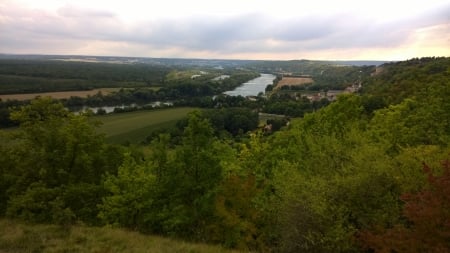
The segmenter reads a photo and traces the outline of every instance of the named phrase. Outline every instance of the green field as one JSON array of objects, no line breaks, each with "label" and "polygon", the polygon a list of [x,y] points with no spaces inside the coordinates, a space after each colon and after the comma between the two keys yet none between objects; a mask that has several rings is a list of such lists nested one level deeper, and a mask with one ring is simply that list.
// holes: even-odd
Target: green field
[{"label": "green field", "polygon": [[146,137],[150,135],[152,131],[172,126],[179,120],[185,117],[191,111],[195,110],[195,108],[184,107],[182,108],[176,108],[164,109],[149,111],[140,111],[125,113],[118,113],[101,116],[96,116],[95,119],[100,121],[102,124],[99,129],[100,132],[106,134],[107,140],[113,143],[123,143],[127,142],[134,143],[139,143],[145,140]]}]

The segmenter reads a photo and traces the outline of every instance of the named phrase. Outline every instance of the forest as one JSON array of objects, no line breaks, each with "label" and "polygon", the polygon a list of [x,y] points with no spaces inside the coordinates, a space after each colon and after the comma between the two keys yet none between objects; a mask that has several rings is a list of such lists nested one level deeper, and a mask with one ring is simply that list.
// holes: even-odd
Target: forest
[{"label": "forest", "polygon": [[[7,219],[24,221],[33,224],[57,224],[69,230],[75,225],[120,227],[146,234],[159,235],[188,241],[209,243],[243,251],[268,252],[450,252],[450,57],[429,57],[382,64],[377,72],[367,73],[362,80],[362,89],[357,93],[340,95],[337,100],[315,107],[310,102],[279,96],[265,102],[261,99],[252,102],[239,98],[218,98],[230,103],[229,107],[192,111],[185,120],[177,124],[177,130],[155,132],[142,146],[115,145],[105,141],[105,136],[97,132],[98,122],[90,113],[74,114],[62,102],[46,98],[39,98],[22,105],[9,108],[9,118],[19,127],[0,131],[0,216]],[[282,124],[279,130],[268,133],[257,127],[257,114],[254,110],[259,103],[282,111],[282,102],[308,108],[290,119],[289,124]]]}]

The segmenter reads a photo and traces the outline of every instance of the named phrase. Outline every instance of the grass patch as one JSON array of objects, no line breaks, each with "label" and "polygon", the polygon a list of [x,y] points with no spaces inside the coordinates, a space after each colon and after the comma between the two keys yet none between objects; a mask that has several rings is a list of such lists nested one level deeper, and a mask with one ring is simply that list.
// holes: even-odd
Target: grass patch
[{"label": "grass patch", "polygon": [[99,132],[106,134],[107,140],[113,143],[123,143],[127,142],[134,143],[139,143],[141,142],[154,131],[156,130],[173,126],[179,120],[187,116],[187,114],[196,108],[184,107],[182,108],[173,108],[149,111],[140,111],[125,113],[118,113],[95,117],[94,119],[101,121],[103,123],[100,127]]},{"label": "grass patch", "polygon": [[177,123],[178,119],[176,120],[168,121],[160,123],[152,124],[141,128],[135,129],[131,129],[130,131],[120,134],[114,135],[107,137],[107,141],[113,143],[124,143],[128,141],[128,142],[133,143],[139,143],[145,140],[145,138],[149,136],[152,132],[160,129],[172,127],[173,126]]},{"label": "grass patch", "polygon": [[190,79],[193,75],[200,74],[200,71],[194,70],[179,71],[173,70],[166,75],[166,81],[171,82],[169,81],[174,81],[182,79]]},{"label": "grass patch", "polygon": [[155,236],[144,235],[136,232],[104,227],[103,228],[95,227],[73,226],[69,228],[62,228],[56,225],[30,225],[3,219],[0,222],[0,252],[14,252],[18,253],[33,252],[110,252],[138,253],[141,252],[164,253],[174,252],[211,253],[221,252],[226,253],[237,253],[238,251],[227,250],[219,246],[189,243],[181,241]]}]

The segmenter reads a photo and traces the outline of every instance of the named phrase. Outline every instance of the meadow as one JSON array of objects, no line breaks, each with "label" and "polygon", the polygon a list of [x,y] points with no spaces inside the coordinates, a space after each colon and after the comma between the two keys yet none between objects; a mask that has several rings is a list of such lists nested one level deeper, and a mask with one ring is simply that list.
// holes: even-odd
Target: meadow
[{"label": "meadow", "polygon": [[187,116],[187,114],[196,109],[189,107],[184,107],[180,108],[175,108],[163,109],[148,111],[139,111],[124,113],[119,113],[97,116],[93,119],[100,121],[102,123],[99,129],[100,132],[105,134],[109,142],[116,143],[139,143],[145,140],[146,137],[150,135],[152,131],[168,127],[175,125],[177,121]]}]

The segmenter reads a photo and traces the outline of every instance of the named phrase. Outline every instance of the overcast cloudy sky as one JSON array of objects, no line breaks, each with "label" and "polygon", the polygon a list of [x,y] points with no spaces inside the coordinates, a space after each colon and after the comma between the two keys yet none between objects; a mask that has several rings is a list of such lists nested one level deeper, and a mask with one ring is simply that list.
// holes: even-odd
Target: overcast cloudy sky
[{"label": "overcast cloudy sky", "polygon": [[176,0],[120,0],[0,0],[0,53],[29,54],[67,54],[158,57],[244,59],[283,59],[400,60],[425,56],[450,56],[450,0],[410,0],[406,1],[386,0],[369,1],[343,0],[228,0],[224,1]]}]

